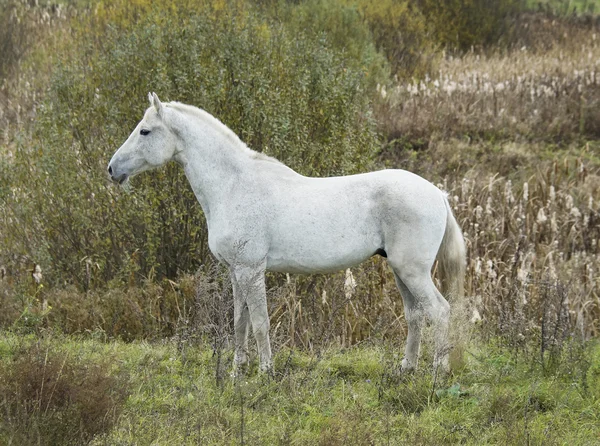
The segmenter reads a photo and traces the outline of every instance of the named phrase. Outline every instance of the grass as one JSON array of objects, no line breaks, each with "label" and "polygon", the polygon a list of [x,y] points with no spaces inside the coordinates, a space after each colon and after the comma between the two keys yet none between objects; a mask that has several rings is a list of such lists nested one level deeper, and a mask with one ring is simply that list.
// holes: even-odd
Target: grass
[{"label": "grass", "polygon": [[[473,342],[468,350],[465,366],[451,376],[436,378],[427,366],[413,375],[398,374],[398,348],[382,341],[347,349],[331,348],[316,356],[285,348],[276,355],[276,375],[271,378],[253,373],[241,379],[215,380],[215,356],[208,345],[183,345],[174,341],[152,344],[143,342],[125,343],[51,335],[41,338],[21,337],[5,332],[0,335],[0,361],[6,367],[24,346],[37,343],[92,363],[110,357],[112,373],[127,377],[128,397],[111,429],[94,437],[91,445],[167,444],[420,444],[596,444],[600,438],[600,346],[596,343],[579,346],[586,360],[568,363],[568,347],[561,353],[559,365],[550,370],[541,366],[533,355],[518,353],[492,343],[486,346]],[[0,441],[10,444],[12,430],[0,429]],[[0,409],[4,411],[8,400],[2,395]]]}]

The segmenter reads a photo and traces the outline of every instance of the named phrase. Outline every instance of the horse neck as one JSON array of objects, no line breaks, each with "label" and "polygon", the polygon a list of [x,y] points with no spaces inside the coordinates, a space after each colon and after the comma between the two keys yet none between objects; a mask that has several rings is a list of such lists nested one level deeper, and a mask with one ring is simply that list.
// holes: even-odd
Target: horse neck
[{"label": "horse neck", "polygon": [[175,155],[175,160],[182,166],[190,184],[204,211],[208,216],[211,207],[224,202],[222,195],[226,192],[228,184],[242,184],[246,181],[249,170],[249,165],[252,161],[251,157],[245,152],[249,151],[234,134],[230,134],[209,121],[204,121],[194,117],[184,120],[178,119],[176,131],[183,142],[181,150]]}]

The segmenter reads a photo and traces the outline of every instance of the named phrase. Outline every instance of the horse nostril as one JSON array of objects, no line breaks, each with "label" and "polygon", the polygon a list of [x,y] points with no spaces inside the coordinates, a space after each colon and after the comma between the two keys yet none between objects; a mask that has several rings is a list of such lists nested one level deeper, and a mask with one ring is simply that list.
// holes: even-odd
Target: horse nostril
[{"label": "horse nostril", "polygon": [[110,166],[109,165],[108,170],[109,175],[113,176],[112,175],[112,167]]}]

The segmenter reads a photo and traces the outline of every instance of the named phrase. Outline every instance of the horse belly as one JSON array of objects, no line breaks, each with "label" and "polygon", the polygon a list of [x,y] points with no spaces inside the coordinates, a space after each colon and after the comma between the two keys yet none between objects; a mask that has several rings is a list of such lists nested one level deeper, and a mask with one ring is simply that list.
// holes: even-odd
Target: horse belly
[{"label": "horse belly", "polygon": [[274,234],[267,257],[267,269],[272,271],[304,274],[333,272],[357,265],[373,255],[382,246],[381,238],[377,231],[367,225],[356,224],[345,228],[341,227],[331,228],[328,224],[321,228],[317,225],[311,225],[309,221],[304,224],[299,224],[284,234]]},{"label": "horse belly", "polygon": [[350,255],[341,255],[329,256],[325,255],[317,257],[305,256],[281,256],[276,254],[267,256],[267,270],[271,271],[288,273],[305,274],[331,273],[355,266],[361,263],[375,253],[375,250],[369,251],[354,252]]}]

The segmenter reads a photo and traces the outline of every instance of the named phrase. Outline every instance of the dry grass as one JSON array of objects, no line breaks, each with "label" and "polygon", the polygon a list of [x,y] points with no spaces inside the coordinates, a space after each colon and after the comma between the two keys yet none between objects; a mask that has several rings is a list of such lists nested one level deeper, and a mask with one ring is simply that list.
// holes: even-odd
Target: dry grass
[{"label": "dry grass", "polygon": [[26,345],[16,351],[11,362],[0,363],[0,434],[0,438],[16,444],[37,444],[41,445],[60,444],[86,444],[97,434],[109,431],[117,420],[127,396],[126,384],[127,376],[116,374],[108,357],[98,363],[86,361],[74,357],[68,352],[60,351],[41,341],[36,344]]},{"label": "dry grass", "polygon": [[[600,266],[598,260],[600,232],[598,195],[600,184],[597,174],[589,174],[581,162],[555,164],[516,187],[506,178],[490,177],[487,183],[479,179],[466,179],[451,187],[452,198],[468,242],[467,293],[482,316],[502,327],[515,318],[523,318],[526,322],[522,330],[535,331],[539,329],[550,304],[548,297],[549,291],[560,288],[566,296],[561,303],[568,313],[568,325],[573,331],[575,327],[583,338],[598,335],[600,328],[598,321],[600,314],[600,284],[596,272]],[[521,332],[517,335],[521,337],[528,333]]]},{"label": "dry grass", "polygon": [[[538,18],[533,20],[523,38],[524,45],[511,51],[486,55],[472,52],[459,57],[446,56],[440,63],[438,71],[423,79],[379,87],[379,92],[384,100],[378,113],[385,135],[413,143],[420,140],[438,139],[454,136],[476,138],[506,138],[565,142],[583,136],[594,137],[600,134],[599,102],[600,32],[598,26],[568,27],[561,22]],[[541,48],[539,43],[527,47],[526,42],[545,42],[548,48]]]}]

